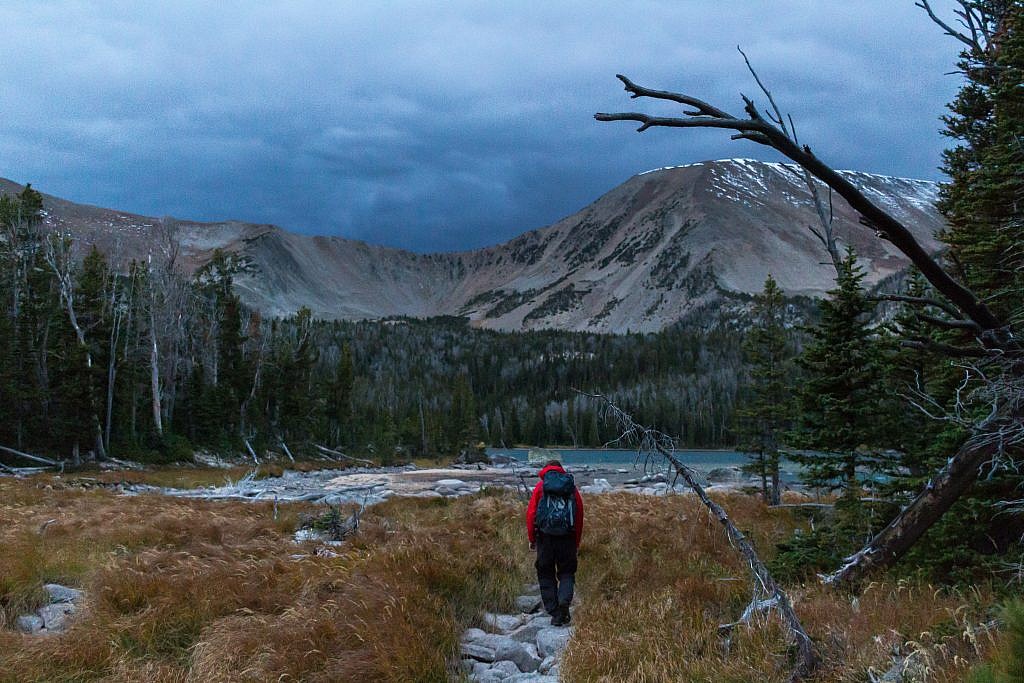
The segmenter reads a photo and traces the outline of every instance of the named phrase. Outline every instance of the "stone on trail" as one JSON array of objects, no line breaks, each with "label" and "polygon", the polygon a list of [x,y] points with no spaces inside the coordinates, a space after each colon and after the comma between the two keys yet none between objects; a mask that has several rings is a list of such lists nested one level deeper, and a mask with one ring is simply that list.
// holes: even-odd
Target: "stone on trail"
[{"label": "stone on trail", "polygon": [[542,603],[540,597],[536,595],[521,595],[516,598],[516,606],[522,613],[531,614],[539,610]]},{"label": "stone on trail", "polygon": [[545,615],[536,617],[519,628],[511,632],[509,636],[514,639],[523,642],[535,642],[538,633],[545,629],[551,628],[551,616]]},{"label": "stone on trail", "polygon": [[546,675],[532,672],[530,673],[522,673],[503,679],[503,683],[558,683],[558,679],[557,675]]},{"label": "stone on trail", "polygon": [[545,658],[549,656],[557,656],[565,647],[568,642],[571,635],[571,629],[563,627],[553,627],[541,630],[537,634],[536,639],[538,651],[541,656]]},{"label": "stone on trail", "polygon": [[542,662],[537,671],[542,674],[548,674],[552,668],[557,665],[557,661],[554,655],[548,655]]},{"label": "stone on trail", "polygon": [[488,613],[484,613],[483,618],[484,625],[496,633],[507,634],[522,625],[524,620],[522,616]]},{"label": "stone on trail", "polygon": [[82,591],[53,583],[44,585],[44,589],[49,595],[51,603],[73,603],[78,601],[82,596]]},{"label": "stone on trail", "polygon": [[542,661],[533,645],[515,640],[508,636],[497,634],[485,634],[468,641],[463,641],[461,648],[462,655],[484,662],[493,662],[507,660],[514,662],[520,671],[535,671]]},{"label": "stone on trail", "polygon": [[503,675],[503,677],[506,677],[522,673],[515,663],[509,660],[503,660],[494,663],[490,668],[490,671],[498,673]]},{"label": "stone on trail", "polygon": [[16,627],[18,631],[28,634],[35,634],[40,632],[44,627],[44,620],[40,617],[36,615],[23,615],[16,618]]},{"label": "stone on trail", "polygon": [[465,482],[459,479],[442,479],[435,482],[435,487],[458,488],[464,486]]},{"label": "stone on trail", "polygon": [[480,628],[468,628],[463,634],[461,638],[462,642],[467,642],[477,640],[486,636],[488,634]]}]

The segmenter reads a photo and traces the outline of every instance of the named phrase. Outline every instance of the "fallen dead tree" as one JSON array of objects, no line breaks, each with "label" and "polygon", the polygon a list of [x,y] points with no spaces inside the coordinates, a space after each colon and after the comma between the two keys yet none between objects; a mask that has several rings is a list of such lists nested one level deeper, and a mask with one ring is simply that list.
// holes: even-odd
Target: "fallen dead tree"
[{"label": "fallen dead tree", "polygon": [[703,504],[722,525],[730,541],[746,559],[752,575],[754,587],[752,600],[738,621],[720,626],[719,630],[728,641],[734,628],[739,625],[748,625],[756,614],[772,610],[778,612],[797,648],[797,663],[790,680],[800,680],[811,676],[820,663],[820,657],[812,640],[803,627],[786,592],[776,583],[768,569],[744,534],[733,523],[724,509],[707,495],[698,473],[681,461],[675,452],[674,440],[662,432],[640,425],[603,395],[581,393],[599,403],[603,409],[605,418],[615,423],[621,434],[611,445],[626,444],[636,448],[639,457],[647,461],[656,455],[665,459],[677,474],[694,492]]},{"label": "fallen dead tree", "polygon": [[44,457],[27,453],[5,446],[0,446],[0,451],[2,451],[15,456],[52,467],[56,467],[63,468],[63,463],[59,461]]},{"label": "fallen dead tree", "polygon": [[335,459],[341,459],[356,462],[369,466],[373,466],[376,464],[369,460],[357,458],[343,453],[335,449],[330,449],[320,445],[315,445],[316,449],[325,454],[331,456]]}]

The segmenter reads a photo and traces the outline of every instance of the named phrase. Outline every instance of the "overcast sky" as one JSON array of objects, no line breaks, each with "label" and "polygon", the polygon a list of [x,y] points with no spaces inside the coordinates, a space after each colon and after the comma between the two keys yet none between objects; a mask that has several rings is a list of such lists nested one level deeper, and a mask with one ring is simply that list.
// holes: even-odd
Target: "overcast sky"
[{"label": "overcast sky", "polygon": [[[274,223],[299,232],[337,235],[421,251],[466,249],[496,243],[569,215],[637,172],[661,166],[725,157],[778,158],[757,144],[730,141],[726,132],[655,129],[638,135],[632,123],[596,123],[593,112],[631,110],[644,105],[627,97],[614,75],[622,72],[645,86],[686,91],[739,113],[739,92],[756,93],[735,46],[741,44],[814,151],[837,167],[940,180],[940,117],[959,84],[952,71],[958,48],[909,0],[714,0],[505,2],[474,0],[422,2],[203,0],[101,2],[49,0],[0,5],[0,175],[68,199],[156,216]],[[948,15],[949,0],[932,2]]]}]

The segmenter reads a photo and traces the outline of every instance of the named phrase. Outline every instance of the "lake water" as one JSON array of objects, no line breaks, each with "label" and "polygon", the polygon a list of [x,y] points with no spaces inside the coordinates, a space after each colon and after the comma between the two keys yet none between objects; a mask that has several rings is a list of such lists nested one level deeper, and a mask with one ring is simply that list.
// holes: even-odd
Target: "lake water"
[{"label": "lake water", "polygon": [[[546,449],[560,454],[562,463],[571,469],[573,465],[588,465],[612,468],[637,468],[638,472],[643,470],[643,462],[637,462],[637,454],[636,450],[616,449],[582,449],[559,448]],[[684,463],[705,474],[716,468],[741,466],[750,462],[748,455],[737,451],[725,450],[680,449],[676,452]],[[491,456],[499,455],[512,457],[521,463],[527,463],[529,448],[488,448],[487,453]],[[782,478],[786,483],[796,480],[797,464],[783,460],[782,465]],[[665,469],[667,462],[659,456],[649,462],[657,469]]]}]

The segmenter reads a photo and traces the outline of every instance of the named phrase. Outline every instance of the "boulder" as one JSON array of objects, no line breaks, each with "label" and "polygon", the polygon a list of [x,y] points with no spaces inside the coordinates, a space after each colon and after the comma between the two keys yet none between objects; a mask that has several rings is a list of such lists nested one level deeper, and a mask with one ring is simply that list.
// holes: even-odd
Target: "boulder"
[{"label": "boulder", "polygon": [[613,490],[613,486],[607,479],[603,478],[595,478],[593,481],[593,486],[600,489],[604,491],[609,491]]},{"label": "boulder", "polygon": [[522,673],[503,679],[503,683],[558,683],[558,679],[557,675],[553,676],[531,672],[532,673]]},{"label": "boulder", "polygon": [[415,494],[414,493],[415,497],[426,498],[439,498],[444,497],[438,491],[432,490],[426,490]]},{"label": "boulder", "polygon": [[458,490],[454,488],[444,486],[440,486],[434,489],[435,492],[442,496],[454,496],[459,494]]},{"label": "boulder", "polygon": [[51,603],[73,603],[78,601],[82,596],[82,592],[79,590],[52,583],[44,585],[44,589],[49,595]]},{"label": "boulder", "polygon": [[465,482],[459,479],[442,479],[435,482],[435,488],[440,487],[453,488],[458,488],[464,486]]},{"label": "boulder", "polygon": [[44,626],[47,630],[56,632],[63,631],[66,625],[67,616],[75,611],[74,605],[70,603],[58,603],[45,606],[36,611],[44,623]]},{"label": "boulder", "polygon": [[548,655],[542,662],[538,669],[538,673],[544,674],[548,674],[553,667],[557,666],[557,661],[556,657],[552,655]]},{"label": "boulder", "polygon": [[26,615],[17,617],[15,624],[17,630],[23,633],[32,634],[39,633],[44,627],[44,620],[40,617],[36,615]]}]

